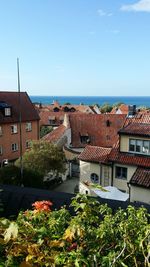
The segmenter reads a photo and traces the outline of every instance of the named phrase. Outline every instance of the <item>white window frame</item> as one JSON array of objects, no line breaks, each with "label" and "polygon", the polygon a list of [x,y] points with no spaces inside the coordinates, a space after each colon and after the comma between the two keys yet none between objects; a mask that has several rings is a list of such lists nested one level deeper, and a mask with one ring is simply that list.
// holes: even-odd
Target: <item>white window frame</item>
[{"label": "white window frame", "polygon": [[32,148],[31,147],[31,140],[26,140],[26,149]]},{"label": "white window frame", "polygon": [[5,111],[5,116],[11,116],[11,108],[9,107],[6,108],[5,106],[4,113]]},{"label": "white window frame", "polygon": [[18,129],[17,124],[13,124],[15,125],[11,125],[11,133],[14,134],[18,133]]},{"label": "white window frame", "polygon": [[99,178],[98,174],[94,173],[91,173],[90,178],[91,182],[97,184],[99,184]]},{"label": "white window frame", "polygon": [[[150,140],[147,140],[130,138],[129,141],[129,152],[133,153],[138,154],[150,155]],[[141,149],[140,150],[142,151],[138,152],[140,151],[137,151],[138,143],[141,143],[141,147],[140,145]],[[136,144],[132,146],[134,146],[134,148],[132,151],[130,148],[131,143],[135,143]],[[147,151],[145,148],[146,146],[143,144],[145,143],[147,142],[149,143]]]},{"label": "white window frame", "polygon": [[26,122],[26,130],[27,132],[32,131],[32,123],[30,122]]},{"label": "white window frame", "polygon": [[12,151],[14,152],[18,151],[18,143],[13,143],[11,146]]}]

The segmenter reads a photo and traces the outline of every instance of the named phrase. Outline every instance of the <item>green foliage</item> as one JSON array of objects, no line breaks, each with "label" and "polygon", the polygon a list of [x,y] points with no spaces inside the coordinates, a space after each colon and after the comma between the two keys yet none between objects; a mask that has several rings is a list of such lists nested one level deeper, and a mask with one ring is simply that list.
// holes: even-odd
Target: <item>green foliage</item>
[{"label": "green foliage", "polygon": [[50,126],[41,126],[40,131],[40,138],[41,138],[52,131],[54,129]]},{"label": "green foliage", "polygon": [[[64,163],[65,157],[63,151],[61,150],[55,145],[48,142],[42,141],[37,141],[32,143],[32,148],[23,155],[23,163],[24,169],[32,171],[44,176],[46,174],[51,171],[57,175],[58,173],[62,173],[65,171],[64,167]],[[20,166],[20,161],[19,159],[15,162],[16,166]]]},{"label": "green foliage", "polygon": [[[0,169],[0,183],[3,184],[19,185],[21,184],[20,177],[20,168],[16,166],[10,166],[12,165],[5,167]],[[29,187],[34,187],[41,188],[41,187],[43,184],[43,176],[42,176],[38,173],[32,170],[24,169],[23,172],[23,180],[22,182],[24,186]]]},{"label": "green foliage", "polygon": [[71,105],[71,103],[70,102],[66,102],[66,103],[63,104],[65,105]]},{"label": "green foliage", "polygon": [[118,108],[120,106],[125,103],[121,102],[116,102],[118,103],[114,103],[113,106],[114,107]]},{"label": "green foliage", "polygon": [[112,108],[113,108],[112,105],[111,105],[108,103],[104,103],[100,108],[101,113],[107,113],[111,112]]},{"label": "green foliage", "polygon": [[[29,210],[20,213],[12,228],[12,223],[5,219],[0,219],[0,242],[1,256],[4,263],[11,262],[16,266],[22,261],[37,267],[46,266],[88,267],[108,267],[112,266],[117,267],[149,267],[150,247],[150,226],[148,222],[149,216],[145,208],[136,209],[132,206],[128,206],[127,210],[120,209],[113,215],[112,210],[106,205],[102,205],[97,201],[84,195],[78,195],[73,199],[71,204],[75,213],[72,217],[64,207],[57,211],[44,211],[39,209],[33,211]],[[5,241],[6,237],[9,233],[9,240]],[[14,265],[3,265],[6,266],[12,266]],[[40,208],[40,201],[38,206]]]}]

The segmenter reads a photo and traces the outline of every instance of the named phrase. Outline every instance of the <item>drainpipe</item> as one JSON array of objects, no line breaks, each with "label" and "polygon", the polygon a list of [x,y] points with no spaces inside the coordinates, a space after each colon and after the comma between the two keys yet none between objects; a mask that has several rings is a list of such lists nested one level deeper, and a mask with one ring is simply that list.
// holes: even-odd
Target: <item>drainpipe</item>
[{"label": "drainpipe", "polygon": [[100,162],[100,185],[102,185],[102,166]]},{"label": "drainpipe", "polygon": [[129,202],[132,202],[130,201],[131,199],[131,188],[129,183],[128,181],[127,185],[129,189]]},{"label": "drainpipe", "polygon": [[114,178],[113,175],[114,177],[113,173],[114,175],[114,164],[112,162],[111,175],[111,186],[113,186],[113,182]]}]

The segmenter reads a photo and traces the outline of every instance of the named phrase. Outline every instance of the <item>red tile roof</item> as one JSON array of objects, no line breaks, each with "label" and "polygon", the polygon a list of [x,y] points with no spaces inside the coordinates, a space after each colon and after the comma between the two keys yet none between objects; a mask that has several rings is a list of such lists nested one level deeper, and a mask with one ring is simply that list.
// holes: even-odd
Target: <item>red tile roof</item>
[{"label": "red tile roof", "polygon": [[137,169],[132,177],[130,181],[130,184],[137,186],[141,186],[146,188],[150,188],[150,169],[137,168]]},{"label": "red tile roof", "polygon": [[132,135],[136,135],[141,136],[150,137],[150,122],[149,124],[147,123],[148,124],[144,123],[130,123],[119,131],[120,134]]},{"label": "red tile roof", "polygon": [[122,127],[124,123],[126,115],[120,114],[73,114],[69,115],[71,131],[72,133],[72,146],[78,148],[87,146],[85,145],[87,144],[83,144],[80,137],[81,135],[85,135],[86,136],[88,134],[90,141],[90,145],[98,146],[103,147],[112,147],[114,143],[116,143],[118,139],[118,132]]},{"label": "red tile roof", "polygon": [[50,125],[49,120],[52,120],[52,118],[55,119],[55,125],[59,126],[62,122],[64,118],[65,113],[61,111],[62,112],[55,112],[47,110],[43,110],[43,109],[39,112],[40,120],[40,125]]},{"label": "red tile roof", "polygon": [[60,125],[59,127],[54,130],[43,137],[42,139],[46,141],[53,142],[55,143],[56,142],[60,139],[61,139],[61,138],[65,132],[66,131],[66,127],[64,125]]},{"label": "red tile roof", "polygon": [[[7,92],[0,92],[0,102],[4,102],[7,104],[12,107],[12,116],[8,117],[6,117],[3,115],[1,109],[0,112],[0,122],[1,124],[6,123],[11,123],[18,122],[19,120],[19,93],[17,92],[9,92],[5,91]],[[27,121],[31,121],[38,120],[40,119],[38,113],[35,108],[26,92],[21,92],[20,94],[21,104],[21,108],[22,122]]]},{"label": "red tile roof", "polygon": [[115,147],[113,147],[109,155],[109,160],[115,162],[126,165],[132,165],[137,166],[150,168],[150,158],[149,156],[141,155],[135,155],[134,153],[120,152],[119,153],[119,148]]},{"label": "red tile roof", "polygon": [[102,163],[108,162],[108,156],[111,150],[111,148],[106,148],[94,146],[91,146],[87,145],[84,150],[79,156],[78,158],[81,160],[85,161],[94,162],[104,162]]},{"label": "red tile roof", "polygon": [[73,104],[66,105],[68,104],[61,105],[56,101],[54,101],[53,104],[49,105],[43,105],[42,107],[35,104],[38,109],[42,111],[47,110],[48,112],[48,110],[52,112],[56,112],[54,111],[57,110],[57,112],[65,112],[65,108],[67,111],[66,110],[67,114],[69,112],[73,113],[74,112],[92,113],[96,113],[91,109],[91,107],[87,105],[71,105]]},{"label": "red tile roof", "polygon": [[116,114],[117,112],[121,112],[121,114],[126,114],[127,116],[128,112],[128,105],[122,104],[118,107],[119,108],[115,107],[113,108],[111,112],[111,114]]}]

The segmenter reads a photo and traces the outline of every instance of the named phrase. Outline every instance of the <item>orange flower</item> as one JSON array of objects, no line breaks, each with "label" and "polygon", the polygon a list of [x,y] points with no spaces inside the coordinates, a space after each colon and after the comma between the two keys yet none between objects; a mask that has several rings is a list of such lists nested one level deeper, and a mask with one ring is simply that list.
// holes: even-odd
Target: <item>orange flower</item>
[{"label": "orange flower", "polygon": [[35,208],[36,211],[47,211],[45,212],[50,211],[51,211],[51,208],[49,208],[53,205],[51,201],[37,201],[31,205]]}]

